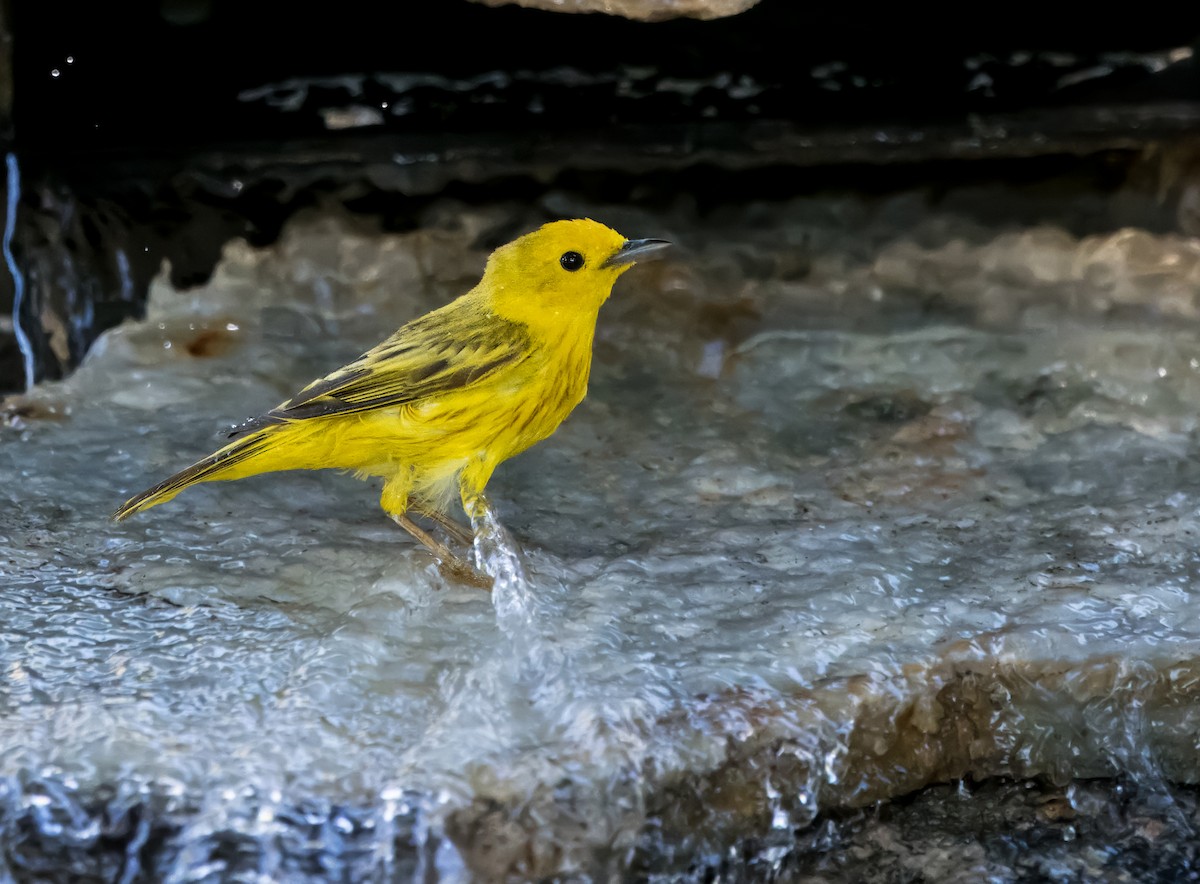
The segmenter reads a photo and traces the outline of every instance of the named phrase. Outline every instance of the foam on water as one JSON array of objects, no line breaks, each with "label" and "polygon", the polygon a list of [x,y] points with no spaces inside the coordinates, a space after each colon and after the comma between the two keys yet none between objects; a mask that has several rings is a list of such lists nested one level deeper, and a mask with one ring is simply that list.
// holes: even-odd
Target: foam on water
[{"label": "foam on water", "polygon": [[440,210],[427,230],[382,237],[325,217],[298,224],[268,251],[234,244],[206,289],[182,294],[156,284],[148,320],[109,332],[71,380],[37,388],[0,449],[3,472],[0,775],[9,778],[10,817],[53,808],[79,843],[98,843],[86,795],[115,788],[113,807],[157,801],[162,876],[184,881],[238,871],[264,878],[334,875],[617,874],[632,868],[671,870],[753,834],[780,850],[819,808],[868,802],[967,773],[1086,775],[1124,770],[1146,779],[1200,777],[1188,734],[1198,721],[1200,606],[1195,602],[1200,358],[1194,242],[1132,230],[1079,239],[1061,229],[1003,230],[929,212],[908,199],[882,205],[809,199],[698,220],[685,209],[662,215],[592,206],[550,210],[602,218],[630,236],[663,236],[680,244],[672,257],[627,274],[601,318],[590,397],[557,435],[499,470],[473,553],[497,583],[491,595],[453,584],[377,510],[373,489],[339,474],[287,474],[198,488],[127,524],[106,521],[119,501],[218,445],[217,431],[263,409],[473,282],[486,255],[469,247],[490,224],[541,220],[530,209]]}]

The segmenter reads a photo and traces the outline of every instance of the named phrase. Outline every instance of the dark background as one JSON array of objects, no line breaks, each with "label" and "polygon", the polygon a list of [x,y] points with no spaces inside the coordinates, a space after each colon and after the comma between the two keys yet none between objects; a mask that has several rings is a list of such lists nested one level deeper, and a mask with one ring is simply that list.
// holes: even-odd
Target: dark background
[{"label": "dark background", "polygon": [[[391,132],[475,132],[481,129],[596,128],[623,122],[698,122],[705,107],[714,107],[722,119],[776,118],[817,125],[924,125],[957,121],[966,113],[1010,112],[1096,100],[1195,100],[1200,84],[1195,64],[1155,77],[1135,60],[1104,59],[1103,54],[1149,52],[1197,44],[1200,10],[1184,5],[1164,14],[1066,16],[1022,14],[1018,7],[974,7],[969,14],[931,16],[899,4],[874,8],[766,0],[742,15],[711,21],[636,22],[604,15],[564,15],[513,7],[491,8],[458,0],[421,4],[348,1],[314,7],[266,1],[165,0],[119,3],[13,3],[16,93],[13,113],[20,138],[29,148],[55,155],[120,149],[138,151],[324,135],[315,106],[345,97],[336,89],[316,89],[302,112],[269,111],[259,102],[237,100],[240,92],[290,78],[402,72],[434,73],[453,81],[491,72],[532,72],[525,86],[482,86],[459,94],[431,86],[412,89],[413,107],[403,116],[383,115]],[[623,100],[611,88],[583,87],[560,95],[536,74],[563,67],[593,73],[646,69],[649,78],[710,79],[721,73],[750,77],[766,91],[749,99],[732,97],[715,87],[688,98],[667,90],[647,100]],[[370,106],[394,97],[385,88],[372,88],[358,98]],[[551,101],[532,111],[528,100],[537,92]],[[1069,76],[1091,68],[1096,74],[1072,83]]]}]

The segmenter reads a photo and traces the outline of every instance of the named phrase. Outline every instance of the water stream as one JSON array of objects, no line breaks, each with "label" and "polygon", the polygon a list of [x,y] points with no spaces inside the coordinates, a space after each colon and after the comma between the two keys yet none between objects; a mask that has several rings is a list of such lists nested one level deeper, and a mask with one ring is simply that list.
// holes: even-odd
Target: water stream
[{"label": "water stream", "polygon": [[[636,867],[670,874],[752,837],[784,850],[821,811],[859,806],[965,776],[1131,776],[1141,783],[1197,780],[1200,481],[1200,244],[1176,235],[978,220],[989,212],[930,208],[919,194],[884,200],[824,197],[742,207],[702,216],[685,204],[659,211],[581,204],[560,193],[538,207],[442,205],[416,232],[383,235],[341,216],[302,217],[268,250],[231,243],[211,283],[186,293],[156,282],[146,320],[109,331],[68,381],[42,385],[9,411],[0,460],[5,505],[0,513],[1,816],[0,853],[17,870],[50,860],[130,880],[150,872],[170,880],[444,877],[619,876]],[[201,487],[120,526],[107,516],[124,498],[217,446],[219,431],[265,409],[477,279],[487,231],[588,214],[627,234],[675,240],[672,256],[626,275],[601,317],[590,396],[555,437],[501,468],[488,492],[496,514],[477,550],[499,579],[493,595],[453,584],[379,512],[373,487],[337,473],[285,474]],[[991,208],[996,196],[982,191],[961,205]]]}]

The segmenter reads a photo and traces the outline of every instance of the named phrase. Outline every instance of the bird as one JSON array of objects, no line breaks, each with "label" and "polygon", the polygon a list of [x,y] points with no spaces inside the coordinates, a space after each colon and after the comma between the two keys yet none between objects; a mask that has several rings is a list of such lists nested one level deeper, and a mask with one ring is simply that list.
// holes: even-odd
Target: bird
[{"label": "bird", "polygon": [[268,472],[330,468],[383,479],[380,506],[389,517],[433,554],[443,574],[486,589],[492,581],[414,521],[413,514],[437,524],[451,539],[470,545],[476,535],[447,514],[456,499],[475,529],[490,510],[484,490],[498,465],[551,435],[586,396],[597,317],[618,278],[639,261],[671,244],[661,239],[628,239],[599,222],[586,218],[551,222],[494,250],[477,285],[457,299],[401,326],[395,333],[344,366],[312,382],[286,401],[233,429],[225,446],[126,501],[112,516],[117,522],[169,500],[197,483],[240,479]]}]

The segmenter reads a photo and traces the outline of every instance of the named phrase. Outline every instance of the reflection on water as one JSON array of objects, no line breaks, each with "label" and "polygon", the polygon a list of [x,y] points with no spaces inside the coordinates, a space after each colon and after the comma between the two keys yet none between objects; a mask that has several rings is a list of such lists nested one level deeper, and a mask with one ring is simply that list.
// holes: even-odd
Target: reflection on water
[{"label": "reflection on water", "polygon": [[305,876],[619,873],[635,861],[666,872],[754,836],[783,851],[820,810],[857,806],[969,774],[1196,778],[1199,607],[1194,602],[1200,473],[1193,451],[1200,405],[1199,247],[1189,239],[1127,231],[1078,239],[1055,227],[1007,231],[932,212],[911,196],[882,204],[818,198],[712,215],[576,206],[560,195],[547,206],[681,244],[673,256],[623,279],[601,317],[590,396],[554,438],[501,468],[489,491],[498,522],[486,524],[475,552],[497,582],[493,596],[453,584],[377,510],[373,489],[342,474],[290,474],[201,487],[128,524],[106,520],[124,497],[212,448],[215,435],[472,284],[487,255],[471,246],[492,225],[533,227],[543,216],[527,209],[440,210],[438,222],[406,235],[372,236],[331,218],[308,219],[262,253],[234,244],[208,287],[183,294],[157,284],[147,321],[110,332],[68,382],[39,387],[4,429],[0,564],[4,577],[0,743],[5,819],[35,819],[35,828],[3,826],[10,859],[69,843],[83,862],[155,862],[181,881],[228,873]]}]

